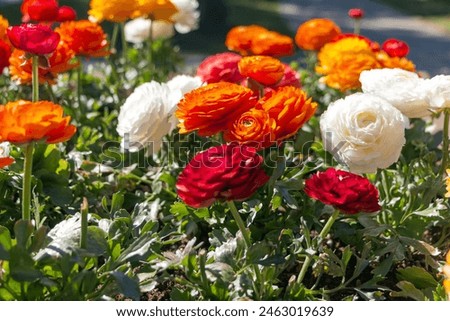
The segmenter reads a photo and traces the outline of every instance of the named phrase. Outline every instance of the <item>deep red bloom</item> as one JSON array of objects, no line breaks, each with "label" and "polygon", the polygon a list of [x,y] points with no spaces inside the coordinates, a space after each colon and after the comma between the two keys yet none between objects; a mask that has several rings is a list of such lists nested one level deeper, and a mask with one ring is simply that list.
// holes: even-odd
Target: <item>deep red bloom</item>
[{"label": "deep red bloom", "polygon": [[29,22],[30,20],[37,21],[56,21],[58,14],[58,2],[55,0],[24,0],[21,6],[21,11],[23,16],[22,19],[23,22]]},{"label": "deep red bloom", "polygon": [[234,83],[240,83],[245,79],[240,73],[238,69],[238,62],[241,60],[242,56],[238,54],[230,52],[225,52],[210,56],[203,60],[198,67],[197,74],[204,82],[209,83],[215,83],[223,81]]},{"label": "deep red bloom", "polygon": [[255,191],[269,180],[269,177],[262,168],[263,158],[258,154],[254,148],[245,145],[231,144],[226,144],[213,147],[196,155],[185,168],[178,178],[176,186],[179,197],[188,205],[197,208],[210,206],[217,200],[243,200],[249,198]]},{"label": "deep red bloom", "polygon": [[58,10],[58,15],[56,19],[56,21],[61,22],[68,21],[72,21],[76,19],[76,12],[72,7],[68,6],[60,6]]},{"label": "deep red bloom", "polygon": [[305,193],[312,198],[316,199],[327,205],[331,205],[335,207],[345,214],[355,214],[359,212],[364,212],[368,213],[377,211],[381,209],[380,205],[378,204],[379,194],[375,186],[367,179],[361,176],[341,170],[337,170],[329,167],[326,171],[317,173],[308,178],[305,182]]},{"label": "deep red bloom", "polygon": [[349,18],[350,17],[354,19],[360,19],[364,17],[364,11],[362,9],[358,8],[353,8],[348,11]]},{"label": "deep red bloom", "polygon": [[392,38],[387,40],[383,43],[382,48],[390,57],[406,57],[409,52],[409,47],[406,42],[396,39]]},{"label": "deep red bloom", "polygon": [[7,35],[13,46],[19,49],[35,55],[43,55],[51,53],[55,50],[60,40],[60,35],[52,30],[50,27],[43,25],[27,24],[23,24],[19,26],[12,26],[7,29]]},{"label": "deep red bloom", "polygon": [[2,73],[4,68],[9,66],[9,59],[11,55],[11,49],[9,44],[4,41],[0,39],[0,74]]}]

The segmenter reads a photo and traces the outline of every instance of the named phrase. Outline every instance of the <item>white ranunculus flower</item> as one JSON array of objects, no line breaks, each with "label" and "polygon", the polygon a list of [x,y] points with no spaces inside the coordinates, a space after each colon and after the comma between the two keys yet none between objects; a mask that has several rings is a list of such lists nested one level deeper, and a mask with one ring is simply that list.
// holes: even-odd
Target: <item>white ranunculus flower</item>
[{"label": "white ranunculus flower", "polygon": [[10,153],[10,143],[8,142],[2,142],[4,143],[0,143],[0,158],[4,158],[9,157]]},{"label": "white ranunculus flower", "polygon": [[175,33],[174,29],[174,25],[172,23],[160,20],[156,21],[153,21],[149,19],[141,18],[136,18],[138,19],[131,20],[125,24],[125,29],[124,29],[126,41],[137,44],[142,43],[146,41],[152,36],[152,40],[159,39],[165,39],[173,37]]},{"label": "white ranunculus flower", "polygon": [[332,154],[340,162],[346,165],[352,173],[373,173],[379,168],[386,168],[398,160],[405,141],[405,129],[409,123],[408,119],[398,110],[385,100],[377,96],[361,93],[357,93],[331,103],[320,119],[320,125],[324,148]]},{"label": "white ranunculus flower", "polygon": [[364,71],[360,74],[360,80],[363,92],[379,96],[383,98],[392,104],[396,108],[409,118],[419,118],[431,115],[429,109],[429,105],[426,99],[426,93],[423,87],[425,80],[420,78],[416,73],[397,68],[385,68],[383,69],[375,69]]},{"label": "white ranunculus flower", "polygon": [[171,17],[175,23],[175,29],[180,33],[187,33],[198,28],[200,13],[198,10],[199,5],[197,0],[170,0],[176,6],[179,11]]},{"label": "white ranunculus flower", "polygon": [[450,75],[439,75],[429,79],[425,80],[425,84],[424,85],[426,93],[426,99],[428,103],[430,108],[435,109],[450,108]]},{"label": "white ranunculus flower", "polygon": [[175,128],[178,121],[174,115],[175,110],[178,103],[186,92],[201,86],[202,83],[199,77],[192,77],[184,75],[179,75],[168,82],[161,84],[154,81],[140,85],[134,91],[127,99],[121,108],[119,113],[117,131],[122,138],[121,148],[127,149],[134,152],[145,147],[149,148],[149,152],[155,153],[159,151],[164,136],[169,133]]}]

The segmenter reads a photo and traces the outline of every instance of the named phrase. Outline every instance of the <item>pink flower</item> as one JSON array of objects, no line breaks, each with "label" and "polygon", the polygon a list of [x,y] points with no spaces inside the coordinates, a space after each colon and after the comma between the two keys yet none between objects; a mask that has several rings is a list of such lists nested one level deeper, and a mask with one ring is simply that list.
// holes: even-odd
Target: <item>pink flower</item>
[{"label": "pink flower", "polygon": [[360,8],[353,8],[348,11],[349,18],[350,17],[354,19],[360,19],[364,17],[364,11]]},{"label": "pink flower", "polygon": [[223,81],[234,83],[240,83],[245,79],[239,72],[238,67],[238,63],[242,57],[238,54],[229,52],[225,52],[214,55],[208,57],[202,61],[197,70],[197,74],[202,80],[207,83],[215,83]]}]

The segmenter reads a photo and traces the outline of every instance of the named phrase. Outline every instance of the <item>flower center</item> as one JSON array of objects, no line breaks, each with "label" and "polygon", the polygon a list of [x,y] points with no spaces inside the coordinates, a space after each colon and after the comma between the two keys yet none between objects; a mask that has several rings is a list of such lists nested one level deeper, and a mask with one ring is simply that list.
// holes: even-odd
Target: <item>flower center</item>
[{"label": "flower center", "polygon": [[357,123],[358,127],[363,128],[367,127],[373,123],[376,122],[376,115],[372,113],[364,112],[357,115]]},{"label": "flower center", "polygon": [[254,122],[254,120],[252,119],[247,119],[249,118],[245,119],[244,119],[242,123],[243,123],[244,127],[249,127],[253,126]]}]

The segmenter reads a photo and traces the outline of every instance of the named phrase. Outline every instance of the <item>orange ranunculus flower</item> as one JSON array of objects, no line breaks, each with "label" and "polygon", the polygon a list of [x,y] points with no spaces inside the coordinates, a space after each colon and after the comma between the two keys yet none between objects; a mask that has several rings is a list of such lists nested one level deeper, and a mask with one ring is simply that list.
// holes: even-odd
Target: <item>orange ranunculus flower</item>
[{"label": "orange ranunculus flower", "polygon": [[228,129],[224,132],[224,137],[227,142],[237,142],[241,144],[245,144],[259,149],[271,146],[275,141],[274,132],[275,134],[276,124],[275,120],[270,118],[268,112],[260,108],[252,108],[239,116],[229,124]]},{"label": "orange ranunculus flower", "polygon": [[80,20],[78,21],[71,21],[63,22],[55,31],[60,34],[62,41],[66,42],[71,49],[78,55],[93,57],[98,57],[110,55],[109,46],[105,33],[101,26],[88,20]]},{"label": "orange ranunculus flower", "polygon": [[113,22],[123,22],[135,16],[138,11],[139,7],[139,0],[128,0],[125,2],[122,0],[90,0],[90,9],[88,12],[92,20],[99,23],[105,20]]},{"label": "orange ranunculus flower", "polygon": [[369,43],[363,39],[356,37],[347,37],[334,42],[326,43],[318,53],[318,65],[315,67],[317,72],[324,75],[323,81],[329,86],[344,92],[349,89],[356,89],[360,87],[359,76],[362,71],[381,67],[376,57],[376,53],[371,48]]},{"label": "orange ranunculus flower", "polygon": [[414,63],[410,60],[405,57],[390,57],[387,53],[383,51],[379,51],[376,55],[377,60],[381,64],[381,68],[398,68],[413,72],[417,71],[416,70]]},{"label": "orange ranunculus flower", "polygon": [[267,29],[258,25],[250,25],[248,26],[240,26],[234,27],[230,29],[226,36],[225,44],[228,49],[239,53],[244,56],[252,53],[251,46],[252,48],[252,42],[259,34],[268,32]]},{"label": "orange ranunculus flower", "polygon": [[219,82],[206,85],[187,93],[178,105],[176,115],[180,121],[179,127],[181,133],[187,133],[193,131],[198,130],[199,135],[206,136],[212,135],[227,129],[227,124],[238,115],[250,109],[255,103],[256,99],[250,89],[240,85],[226,82]]},{"label": "orange ranunculus flower", "polygon": [[295,41],[298,47],[305,50],[318,50],[322,48],[325,44],[333,40],[337,36],[341,33],[340,29],[332,20],[324,18],[318,18],[316,19],[312,19],[305,22],[298,27],[295,38]]},{"label": "orange ranunculus flower", "polygon": [[63,109],[61,106],[48,101],[31,102],[29,101],[20,100],[18,101],[10,102],[5,105],[0,105],[0,123],[3,124],[0,128],[0,142],[7,141],[14,144],[26,144],[33,141],[45,140],[45,142],[50,144],[64,142],[70,139],[76,133],[76,127],[69,124],[70,120],[70,116],[63,117]]},{"label": "orange ranunculus flower", "polygon": [[9,26],[9,23],[7,19],[5,19],[1,14],[0,17],[0,39],[3,40],[7,40],[8,38],[6,32]]},{"label": "orange ranunculus flower", "polygon": [[269,92],[262,98],[258,102],[255,108],[260,108],[264,110],[268,113],[270,118],[275,120],[276,124],[274,131],[274,136],[277,142],[279,142],[294,135],[314,114],[317,107],[317,103],[313,102],[312,98],[308,98],[305,92],[298,88],[291,86],[285,86]]},{"label": "orange ranunculus flower", "polygon": [[4,158],[0,158],[0,169],[7,166],[12,165],[10,164],[14,163],[14,158],[10,157],[2,157]]},{"label": "orange ranunculus flower", "polygon": [[254,56],[250,56],[244,57],[240,60],[238,64],[239,72],[245,77],[249,77],[266,86],[270,86],[274,85],[280,81],[283,77],[285,68],[282,62],[275,58],[268,56],[263,56],[258,55]]},{"label": "orange ranunculus flower", "polygon": [[174,14],[178,12],[178,8],[169,0],[138,0],[138,6],[137,10],[132,18],[135,18],[143,16],[150,18],[152,20],[163,20],[168,22],[172,22],[171,18]]},{"label": "orange ranunculus flower", "polygon": [[293,54],[294,50],[294,42],[292,38],[288,36],[272,31],[267,31],[259,34],[253,39],[252,44],[251,50],[253,54],[257,55],[278,56],[276,57],[284,56],[288,56]]},{"label": "orange ranunculus flower", "polygon": [[[75,52],[69,48],[67,44],[62,41],[60,41],[56,49],[48,59],[48,68],[39,68],[39,82],[42,84],[47,83],[54,84],[57,76],[60,73],[66,72],[79,66],[79,61],[74,60]],[[26,60],[25,52],[17,49],[15,49],[12,54],[9,61],[10,63],[10,72],[12,80],[16,81],[20,84],[30,84],[32,80],[32,59],[30,58]]]}]

